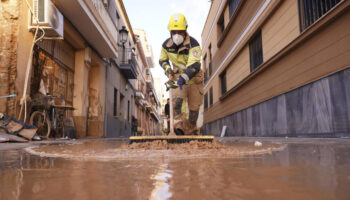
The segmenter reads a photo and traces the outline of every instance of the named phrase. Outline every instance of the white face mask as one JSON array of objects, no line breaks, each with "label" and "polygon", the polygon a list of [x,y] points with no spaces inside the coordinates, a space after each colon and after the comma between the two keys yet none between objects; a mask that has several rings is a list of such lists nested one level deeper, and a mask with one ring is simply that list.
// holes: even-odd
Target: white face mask
[{"label": "white face mask", "polygon": [[183,43],[184,39],[184,37],[182,35],[178,34],[174,34],[172,37],[173,42],[178,46]]}]

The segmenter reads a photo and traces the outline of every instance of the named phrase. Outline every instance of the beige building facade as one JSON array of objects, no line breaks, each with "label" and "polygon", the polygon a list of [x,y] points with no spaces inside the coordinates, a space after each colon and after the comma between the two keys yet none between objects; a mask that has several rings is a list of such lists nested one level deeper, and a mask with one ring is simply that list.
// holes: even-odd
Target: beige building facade
[{"label": "beige building facade", "polygon": [[206,72],[204,91],[204,124],[202,128],[202,133],[219,135],[223,127],[227,127],[226,135],[231,136],[331,136],[346,135],[350,133],[350,109],[349,76],[350,58],[349,54],[350,40],[350,28],[347,24],[350,18],[350,1],[322,1],[290,0],[283,1],[275,0],[242,1],[238,0],[216,0],[212,2],[207,20],[202,33],[203,67]]},{"label": "beige building facade", "polygon": [[[0,49],[0,96],[16,95],[16,97],[0,98],[0,111],[18,119],[29,121],[31,114],[37,110],[35,103],[46,98],[53,98],[53,104],[58,107],[66,108],[62,114],[66,119],[70,119],[70,124],[75,128],[78,138],[91,137],[126,137],[132,134],[132,123],[137,114],[135,99],[138,62],[142,59],[146,61],[145,56],[141,55],[142,47],[137,42],[134,35],[122,1],[83,0],[83,1],[46,0],[32,1],[9,0],[1,2],[0,27],[1,40]],[[32,56],[30,55],[32,47],[36,25],[33,21],[31,11],[36,9],[36,1],[46,6],[44,10],[53,5],[56,11],[39,20],[48,20],[57,19],[44,26],[45,37],[35,43]],[[30,69],[27,84],[27,107],[26,112],[21,112],[21,101],[26,81],[27,69]],[[123,43],[121,36],[121,29],[127,29],[127,39]],[[38,39],[43,33],[42,24],[38,30]],[[42,16],[50,12],[45,11]]]},{"label": "beige building facade", "polygon": [[137,90],[137,97],[136,101],[137,107],[137,120],[138,124],[137,133],[139,135],[160,135],[160,115],[158,111],[160,107],[160,102],[155,89],[155,85],[151,71],[154,66],[154,61],[152,49],[147,39],[147,36],[145,31],[141,29],[134,29],[135,36],[137,41],[139,45],[142,50],[142,54],[143,58],[139,70],[139,75],[136,86]]}]

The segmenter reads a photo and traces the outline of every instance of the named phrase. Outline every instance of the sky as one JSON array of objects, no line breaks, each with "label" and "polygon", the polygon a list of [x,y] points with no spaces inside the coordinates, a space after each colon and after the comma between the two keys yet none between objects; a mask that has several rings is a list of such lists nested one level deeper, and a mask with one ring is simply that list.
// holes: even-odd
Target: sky
[{"label": "sky", "polygon": [[[151,70],[154,78],[161,77],[162,82],[166,83],[167,79],[162,68],[158,64],[159,57],[162,43],[171,36],[167,28],[170,16],[174,13],[181,13],[185,15],[188,23],[188,33],[193,37],[201,44],[201,35],[210,7],[210,0],[134,0],[123,0],[130,22],[133,28],[142,29],[146,31],[147,38],[153,50],[155,67]],[[165,85],[164,90],[165,92]]]}]

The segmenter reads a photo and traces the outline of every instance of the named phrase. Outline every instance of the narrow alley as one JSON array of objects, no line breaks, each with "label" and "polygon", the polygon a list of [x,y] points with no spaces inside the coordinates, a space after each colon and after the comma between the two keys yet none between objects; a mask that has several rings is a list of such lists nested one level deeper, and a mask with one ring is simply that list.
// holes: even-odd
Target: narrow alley
[{"label": "narrow alley", "polygon": [[350,0],[344,0],[152,0],[148,1],[128,0],[0,0],[0,200],[35,199],[238,199],[270,199],[350,200],[350,93]]}]

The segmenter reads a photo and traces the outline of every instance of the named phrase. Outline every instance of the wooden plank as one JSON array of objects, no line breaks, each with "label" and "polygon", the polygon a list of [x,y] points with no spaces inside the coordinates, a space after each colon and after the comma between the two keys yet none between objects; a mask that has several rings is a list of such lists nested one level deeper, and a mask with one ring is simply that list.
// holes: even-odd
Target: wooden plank
[{"label": "wooden plank", "polygon": [[0,138],[1,138],[0,140],[4,142],[6,141],[13,142],[29,142],[25,139],[14,135],[7,134],[2,131],[0,131]]}]

